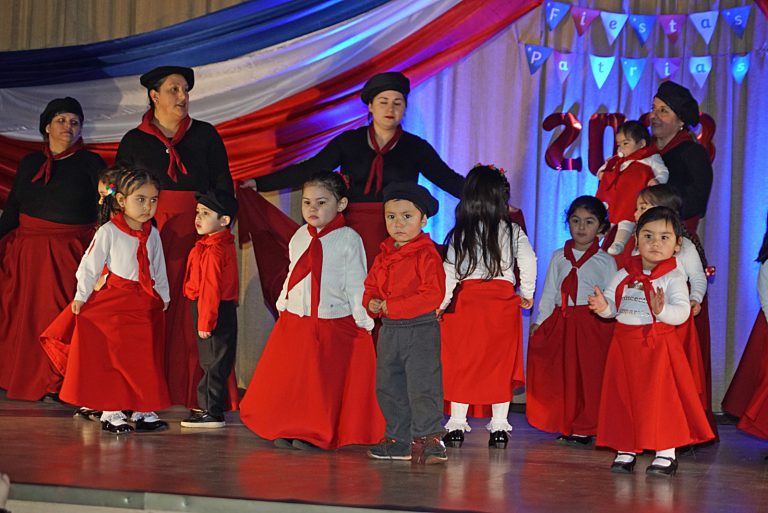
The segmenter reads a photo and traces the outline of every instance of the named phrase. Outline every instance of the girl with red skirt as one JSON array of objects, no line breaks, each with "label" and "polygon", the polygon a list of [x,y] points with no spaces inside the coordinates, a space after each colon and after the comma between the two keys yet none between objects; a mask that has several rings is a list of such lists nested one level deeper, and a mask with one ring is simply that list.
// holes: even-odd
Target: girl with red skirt
[{"label": "girl with red skirt", "polygon": [[376,399],[376,360],[370,333],[374,324],[362,304],[367,265],[361,236],[347,226],[342,212],[347,205],[347,187],[340,174],[326,171],[317,173],[305,183],[302,192],[302,214],[307,224],[299,228],[289,244],[290,267],[276,307],[280,315],[256,368],[246,393],[240,405],[242,422],[258,435],[273,442],[277,447],[305,450],[332,449],[351,444],[375,444],[384,433],[384,420]]},{"label": "girl with red skirt", "polygon": [[567,220],[572,239],[566,242],[565,247],[555,251],[549,264],[536,322],[531,327],[527,364],[526,412],[530,425],[544,431],[561,433],[558,441],[574,447],[590,447],[597,431],[597,420],[604,366],[614,326],[614,322],[603,319],[588,310],[588,297],[596,287],[604,289],[616,272],[615,259],[599,248],[598,235],[610,226],[606,208],[600,200],[592,196],[582,196],[574,199],[567,212]]},{"label": "girl with red skirt", "polygon": [[[506,448],[509,433],[513,428],[508,421],[509,404],[513,397],[513,390],[524,385],[521,308],[531,309],[536,278],[536,256],[523,229],[509,220],[509,185],[503,170],[492,166],[478,165],[468,173],[461,199],[456,209],[456,224],[446,237],[447,253],[444,264],[446,275],[446,295],[440,308],[443,312],[441,327],[444,399],[451,402],[451,416],[445,427],[448,432],[443,439],[447,446],[460,447],[464,439],[464,433],[472,430],[466,419],[470,405],[491,405],[492,417],[486,427],[490,433],[489,446]],[[520,297],[515,292],[515,262],[520,270]]]},{"label": "girl with red skirt", "polygon": [[722,403],[723,410],[740,418],[738,428],[761,438],[768,439],[768,372],[768,324],[766,320],[768,316],[768,229],[756,260],[761,263],[758,278],[758,290],[761,307],[735,374]]},{"label": "girl with red skirt", "polygon": [[[69,403],[101,410],[102,430],[113,433],[164,431],[169,426],[153,412],[171,405],[164,373],[164,311],[169,303],[168,285],[162,246],[158,232],[150,222],[157,208],[159,185],[147,171],[124,169],[117,182],[115,193],[104,198],[117,214],[97,231],[77,270],[77,290],[70,308],[75,318],[70,340],[57,340],[59,323],[67,323],[62,315],[41,337],[44,345],[69,344],[60,398]],[[105,285],[95,292],[94,287],[103,274],[105,264],[108,271]],[[123,410],[132,410],[135,428],[129,425]]]},{"label": "girl with red skirt", "polygon": [[605,318],[617,317],[617,323],[606,360],[598,418],[597,445],[610,447],[618,451],[611,468],[613,472],[630,473],[634,470],[637,454],[645,450],[655,451],[655,458],[645,473],[657,476],[673,476],[677,471],[676,447],[706,442],[713,438],[690,366],[675,327],[689,319],[691,311],[686,278],[678,269],[674,253],[680,249],[682,227],[678,214],[668,207],[655,207],[644,213],[637,222],[636,233],[639,255],[631,257],[626,266],[612,278],[604,294],[595,286],[595,295],[589,297],[590,309]]}]

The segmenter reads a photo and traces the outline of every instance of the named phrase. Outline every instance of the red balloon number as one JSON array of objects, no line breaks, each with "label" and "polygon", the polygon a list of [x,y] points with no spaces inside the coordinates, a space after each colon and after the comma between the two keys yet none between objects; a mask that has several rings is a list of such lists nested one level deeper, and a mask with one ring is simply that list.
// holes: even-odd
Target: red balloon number
[{"label": "red balloon number", "polygon": [[582,158],[565,158],[565,151],[579,136],[582,129],[582,123],[571,113],[553,113],[546,117],[543,123],[544,130],[551,131],[562,124],[565,128],[548,147],[545,153],[545,160],[548,166],[558,171],[565,170],[572,170],[581,171],[582,167]]}]

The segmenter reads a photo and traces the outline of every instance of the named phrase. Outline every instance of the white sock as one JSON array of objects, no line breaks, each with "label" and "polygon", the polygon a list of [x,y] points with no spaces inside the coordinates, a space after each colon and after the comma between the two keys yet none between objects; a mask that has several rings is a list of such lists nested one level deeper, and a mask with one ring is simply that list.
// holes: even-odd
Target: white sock
[{"label": "white sock", "polygon": [[134,423],[139,420],[143,420],[146,422],[155,422],[160,420],[155,412],[133,412],[131,419]]},{"label": "white sock", "polygon": [[449,431],[459,430],[468,432],[472,430],[467,421],[467,414],[469,405],[463,403],[451,402],[451,417],[444,427]]},{"label": "white sock", "polygon": [[675,453],[675,448],[663,450],[661,451],[657,451],[654,459],[652,463],[654,465],[664,467],[671,466],[672,462],[668,460],[662,458],[670,458],[674,460],[676,458]]},{"label": "white sock", "polygon": [[635,459],[636,453],[628,452],[618,452],[615,458],[614,463],[630,463]]},{"label": "white sock", "polygon": [[508,423],[509,402],[502,403],[497,403],[492,405],[492,418],[490,423],[486,426],[488,430],[492,432],[499,431],[505,431],[510,432],[514,428]]},{"label": "white sock", "polygon": [[107,421],[116,426],[126,424],[126,418],[122,411],[103,411],[100,419],[103,423],[103,421]]}]

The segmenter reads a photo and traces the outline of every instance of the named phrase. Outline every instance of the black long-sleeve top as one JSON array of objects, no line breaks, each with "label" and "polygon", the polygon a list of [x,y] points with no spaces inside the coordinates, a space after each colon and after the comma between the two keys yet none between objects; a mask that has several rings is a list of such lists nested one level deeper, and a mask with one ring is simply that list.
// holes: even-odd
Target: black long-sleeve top
[{"label": "black long-sleeve top", "polygon": [[[364,190],[372,162],[376,154],[369,144],[367,136],[368,126],[344,132],[335,138],[315,156],[271,174],[256,179],[257,188],[262,191],[269,191],[288,188],[298,188],[313,174],[319,171],[331,171],[339,167],[342,173],[348,177],[350,182],[349,202],[381,202],[381,193],[376,194],[373,186],[369,194],[365,194]],[[403,132],[397,144],[383,156],[383,181],[382,190],[389,182],[416,181],[420,172],[435,185],[456,197],[460,197],[465,178],[452,170],[440,157],[431,145],[421,138],[407,132]]]},{"label": "black long-sleeve top", "polygon": [[662,155],[663,160],[669,171],[669,179],[668,184],[676,189],[682,197],[681,219],[685,220],[695,217],[704,217],[713,182],[713,171],[708,153],[703,146],[693,141],[685,141]]},{"label": "black long-sleeve top", "polygon": [[48,221],[71,225],[95,223],[97,218],[98,202],[97,174],[107,166],[98,154],[82,149],[72,155],[63,159],[53,161],[50,180],[46,185],[43,179],[32,182],[33,178],[47,157],[41,152],[35,152],[24,157],[19,164],[14,181],[0,220],[0,239],[19,226],[19,215],[23,214]]},{"label": "black long-sleeve top", "polygon": [[212,124],[198,120],[193,120],[184,136],[176,146],[178,152],[187,170],[187,175],[177,170],[175,183],[168,175],[169,155],[166,151],[166,147],[159,139],[136,128],[126,133],[120,142],[116,157],[116,162],[143,167],[159,180],[163,189],[175,191],[195,191],[204,192],[211,189],[219,189],[233,191],[233,181],[230,173],[228,157],[222,139]]}]

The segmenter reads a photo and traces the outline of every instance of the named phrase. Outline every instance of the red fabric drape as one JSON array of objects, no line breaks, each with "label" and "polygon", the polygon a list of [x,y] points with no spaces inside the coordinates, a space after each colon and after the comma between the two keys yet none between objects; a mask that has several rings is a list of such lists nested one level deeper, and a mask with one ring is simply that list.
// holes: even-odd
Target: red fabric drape
[{"label": "red fabric drape", "polygon": [[[466,56],[523,15],[541,4],[543,0],[465,0],[414,34],[365,62],[329,80],[253,113],[217,125],[227,148],[233,178],[240,180],[268,174],[314,154],[340,133],[360,125],[365,121],[366,109],[361,107],[358,94],[366,80],[376,73],[391,70],[400,70],[410,78],[412,88],[417,86]],[[7,196],[19,161],[25,154],[41,149],[40,142],[26,142],[0,137],[0,197],[3,201]],[[89,149],[100,154],[108,164],[113,162],[117,147],[116,142],[85,145]]]}]

